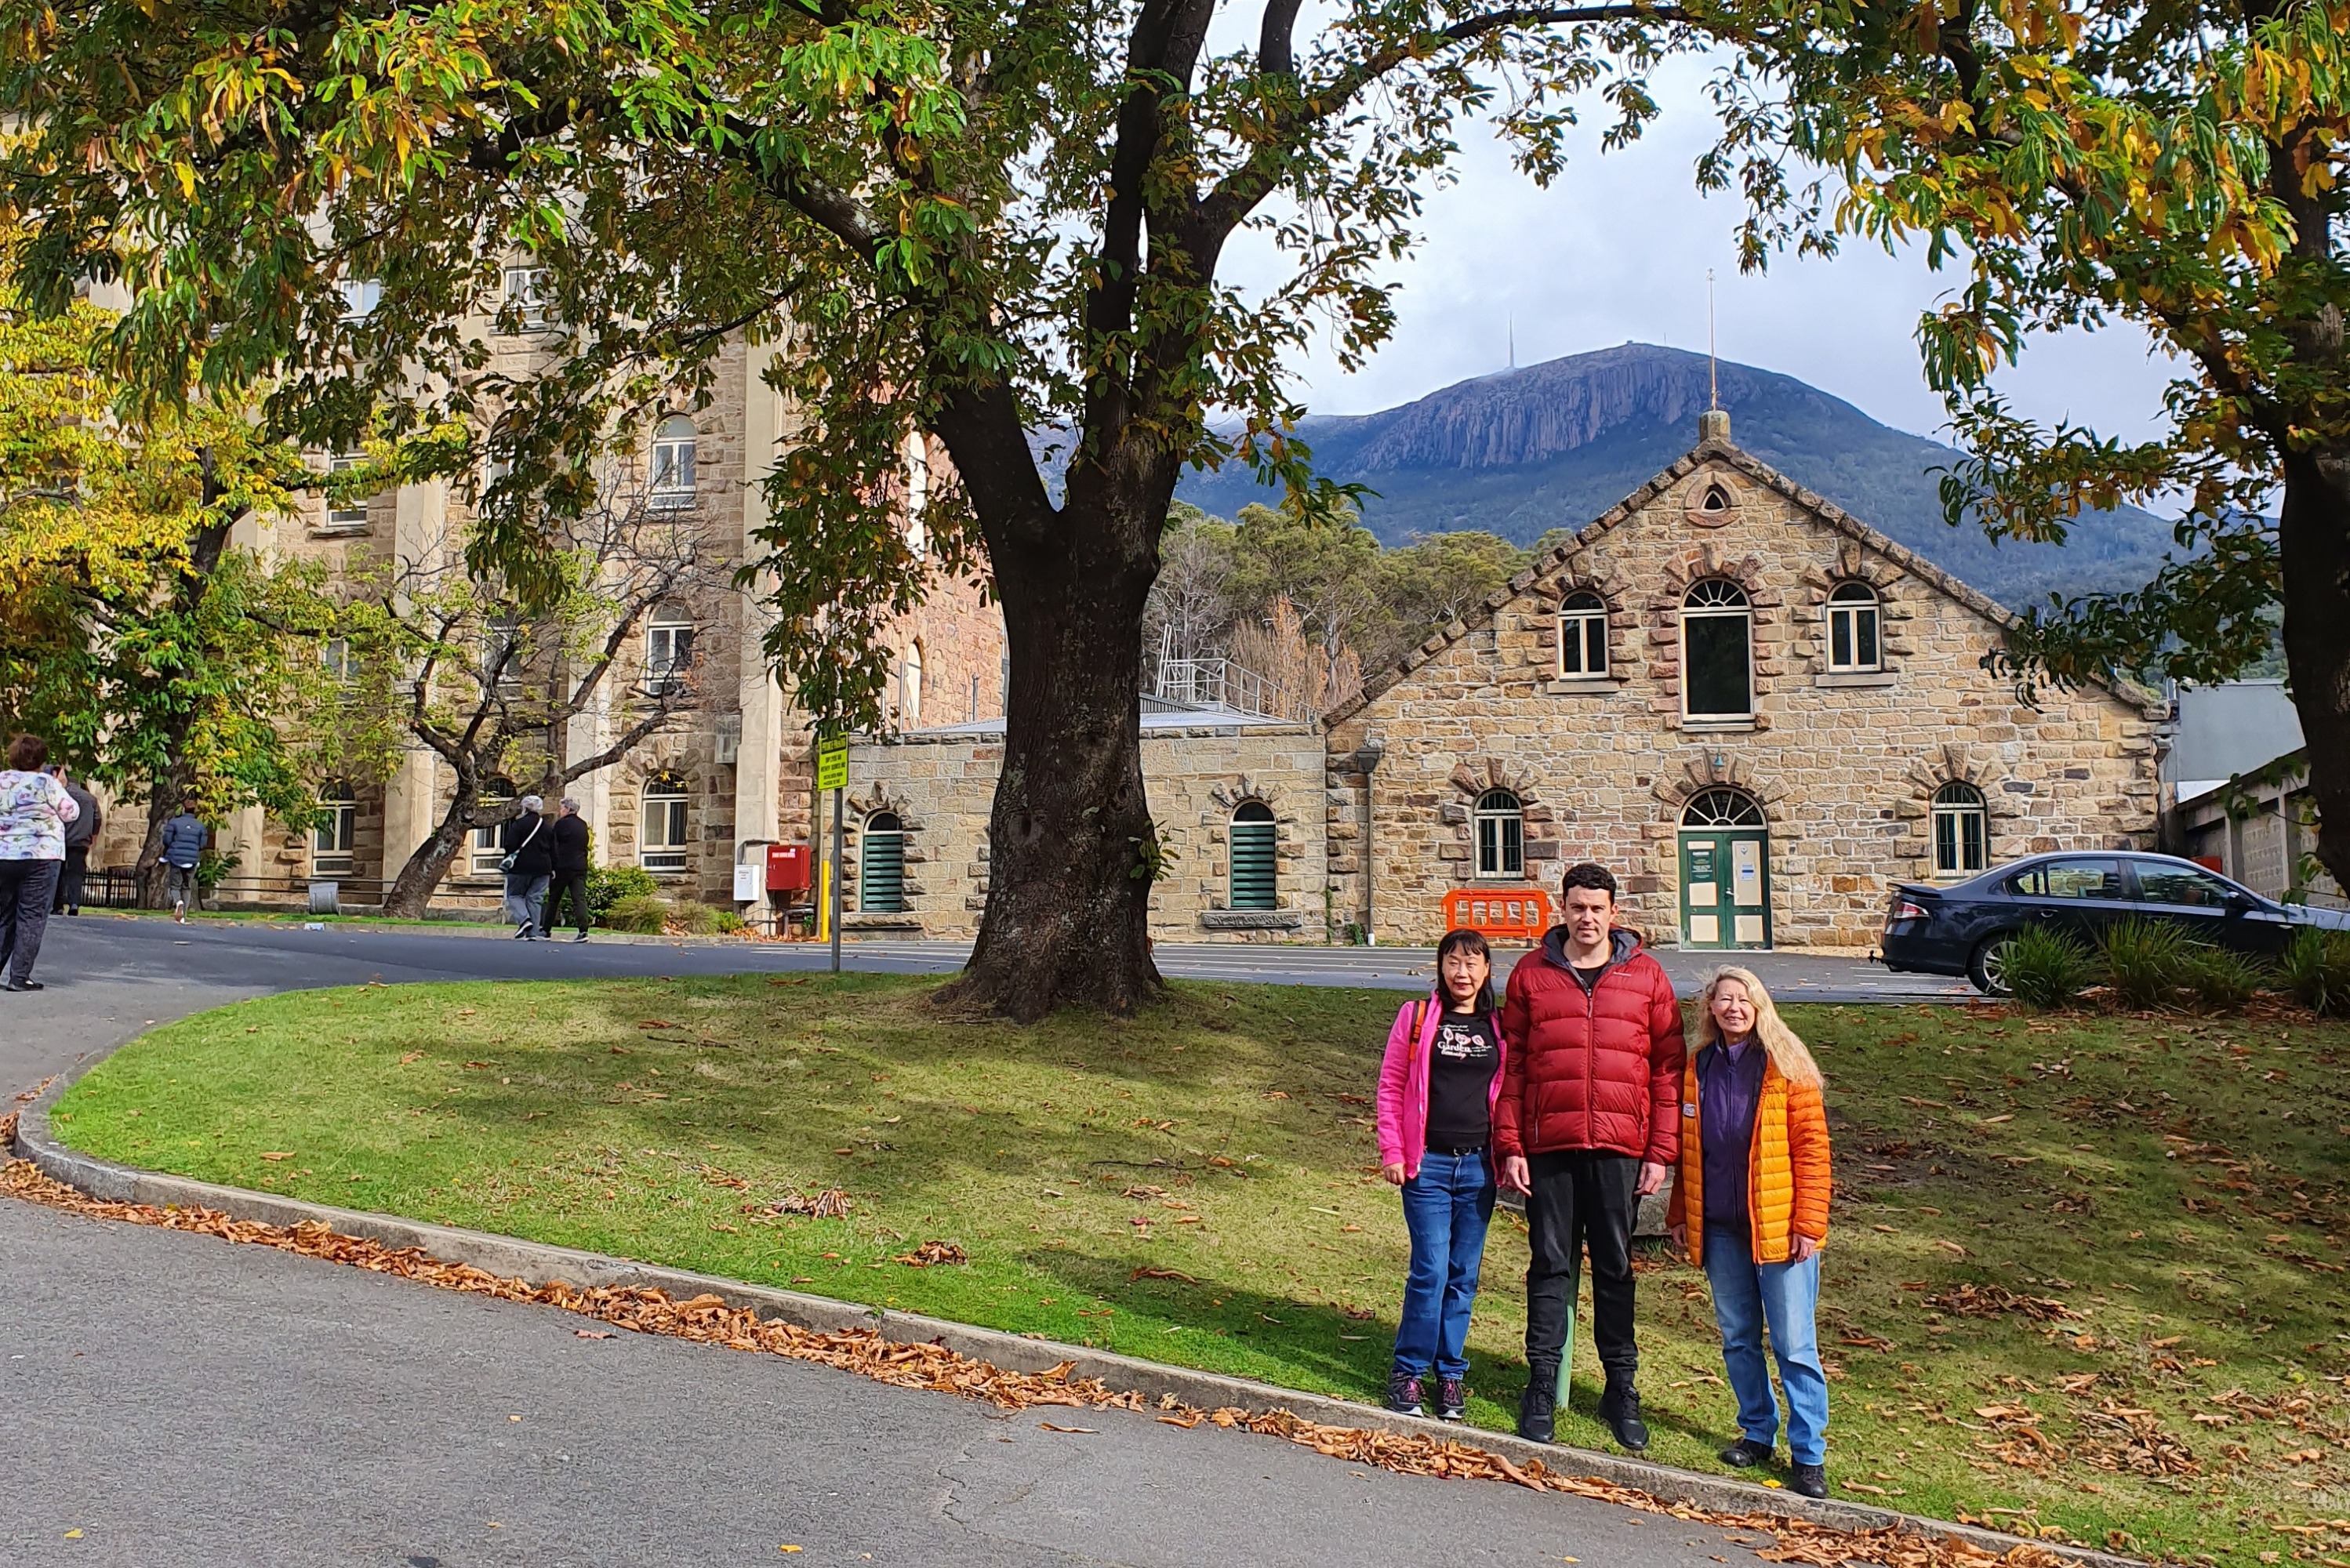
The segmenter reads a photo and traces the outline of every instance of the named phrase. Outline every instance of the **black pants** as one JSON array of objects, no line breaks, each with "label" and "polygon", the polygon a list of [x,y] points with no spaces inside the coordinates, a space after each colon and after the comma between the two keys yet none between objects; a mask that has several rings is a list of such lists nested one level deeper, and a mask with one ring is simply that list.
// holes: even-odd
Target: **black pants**
[{"label": "black pants", "polygon": [[560,922],[567,898],[578,930],[584,935],[591,926],[591,915],[585,872],[558,872],[555,874],[545,909],[540,929],[543,935],[548,933]]},{"label": "black pants", "polygon": [[78,914],[82,900],[88,846],[85,844],[67,846],[63,868],[52,907],[53,914],[70,909]]},{"label": "black pants", "polygon": [[31,860],[0,859],[0,965],[9,965],[9,984],[21,985],[28,981],[43,940],[62,862],[47,859]]},{"label": "black pants", "polygon": [[1577,1254],[1587,1248],[1591,1266],[1593,1339],[1609,1386],[1631,1384],[1638,1367],[1635,1332],[1635,1288],[1629,1251],[1637,1211],[1639,1162],[1631,1157],[1602,1151],[1537,1153],[1529,1158],[1531,1192],[1526,1202],[1531,1257],[1526,1280],[1527,1303],[1526,1355],[1535,1382],[1555,1378],[1565,1351],[1566,1320]]}]

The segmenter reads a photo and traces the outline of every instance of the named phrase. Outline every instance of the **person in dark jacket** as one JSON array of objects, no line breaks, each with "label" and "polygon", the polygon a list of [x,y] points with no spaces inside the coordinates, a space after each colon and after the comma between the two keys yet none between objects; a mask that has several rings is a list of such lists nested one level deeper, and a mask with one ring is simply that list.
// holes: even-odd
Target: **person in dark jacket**
[{"label": "person in dark jacket", "polygon": [[500,842],[504,851],[505,918],[516,925],[515,940],[536,940],[541,929],[541,912],[552,875],[554,835],[543,813],[543,798],[536,795],[522,796],[517,815],[505,824]]},{"label": "person in dark jacket", "polygon": [[1529,1381],[1521,1401],[1518,1431],[1532,1441],[1552,1441],[1578,1254],[1587,1247],[1592,1272],[1594,1339],[1607,1382],[1598,1412],[1625,1449],[1638,1453],[1648,1442],[1638,1396],[1631,1236],[1639,1199],[1661,1189],[1679,1151],[1678,1111],[1686,1049],[1679,1007],[1669,978],[1631,930],[1615,929],[1616,881],[1603,867],[1583,862],[1563,876],[1563,922],[1514,966],[1507,984],[1503,1016],[1507,1049],[1493,1130],[1502,1187],[1526,1194],[1530,1251],[1526,1339]]},{"label": "person in dark jacket", "polygon": [[89,847],[103,823],[103,814],[94,794],[72,780],[62,763],[51,770],[78,809],[78,815],[66,827],[66,857],[52,912],[79,917]]},{"label": "person in dark jacket", "polygon": [[200,902],[201,888],[196,876],[203,854],[209,843],[209,828],[190,810],[184,806],[163,826],[159,855],[166,868],[167,896],[176,922],[185,923],[187,907],[192,898]]},{"label": "person in dark jacket", "polygon": [[559,923],[567,898],[578,928],[574,941],[588,941],[591,919],[587,886],[589,867],[590,830],[578,814],[579,805],[576,798],[564,798],[559,804],[559,814],[552,826],[552,888],[539,929],[540,939],[551,939],[553,925]]}]

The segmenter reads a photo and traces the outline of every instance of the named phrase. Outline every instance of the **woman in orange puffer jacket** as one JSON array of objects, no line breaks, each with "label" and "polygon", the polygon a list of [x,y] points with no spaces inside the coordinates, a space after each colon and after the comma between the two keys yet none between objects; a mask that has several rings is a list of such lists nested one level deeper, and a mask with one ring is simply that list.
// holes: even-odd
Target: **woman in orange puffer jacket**
[{"label": "woman in orange puffer jacket", "polygon": [[1684,1071],[1679,1177],[1668,1212],[1673,1240],[1704,1268],[1711,1289],[1729,1379],[1738,1402],[1741,1435],[1720,1457],[1732,1467],[1745,1469],[1772,1458],[1780,1422],[1763,1351],[1765,1326],[1787,1397],[1792,1490],[1824,1498],[1827,1392],[1814,1334],[1821,1246],[1826,1237],[1831,1188],[1830,1151],[1819,1070],[1803,1043],[1781,1020],[1762,983],[1748,970],[1726,966],[1705,987],[1697,1045]]}]

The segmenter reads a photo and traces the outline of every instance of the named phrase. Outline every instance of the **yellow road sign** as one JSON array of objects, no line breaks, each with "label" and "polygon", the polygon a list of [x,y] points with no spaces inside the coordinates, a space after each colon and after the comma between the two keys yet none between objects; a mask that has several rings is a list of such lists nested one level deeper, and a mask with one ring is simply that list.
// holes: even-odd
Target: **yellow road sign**
[{"label": "yellow road sign", "polygon": [[820,790],[845,789],[847,779],[847,760],[848,743],[846,738],[819,742],[816,755],[816,787]]}]

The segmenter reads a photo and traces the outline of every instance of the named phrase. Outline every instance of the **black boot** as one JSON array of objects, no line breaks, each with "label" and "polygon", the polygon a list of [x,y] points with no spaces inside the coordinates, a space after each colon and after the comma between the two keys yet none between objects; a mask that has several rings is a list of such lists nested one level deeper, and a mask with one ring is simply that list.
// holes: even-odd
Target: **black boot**
[{"label": "black boot", "polygon": [[1547,1445],[1555,1440],[1555,1414],[1557,1376],[1556,1368],[1536,1366],[1530,1370],[1529,1380],[1521,1400],[1516,1430],[1521,1438]]},{"label": "black boot", "polygon": [[1645,1452],[1650,1438],[1642,1419],[1639,1397],[1630,1381],[1618,1384],[1611,1383],[1604,1394],[1598,1407],[1599,1416],[1609,1425],[1617,1442],[1626,1451],[1636,1454]]}]

